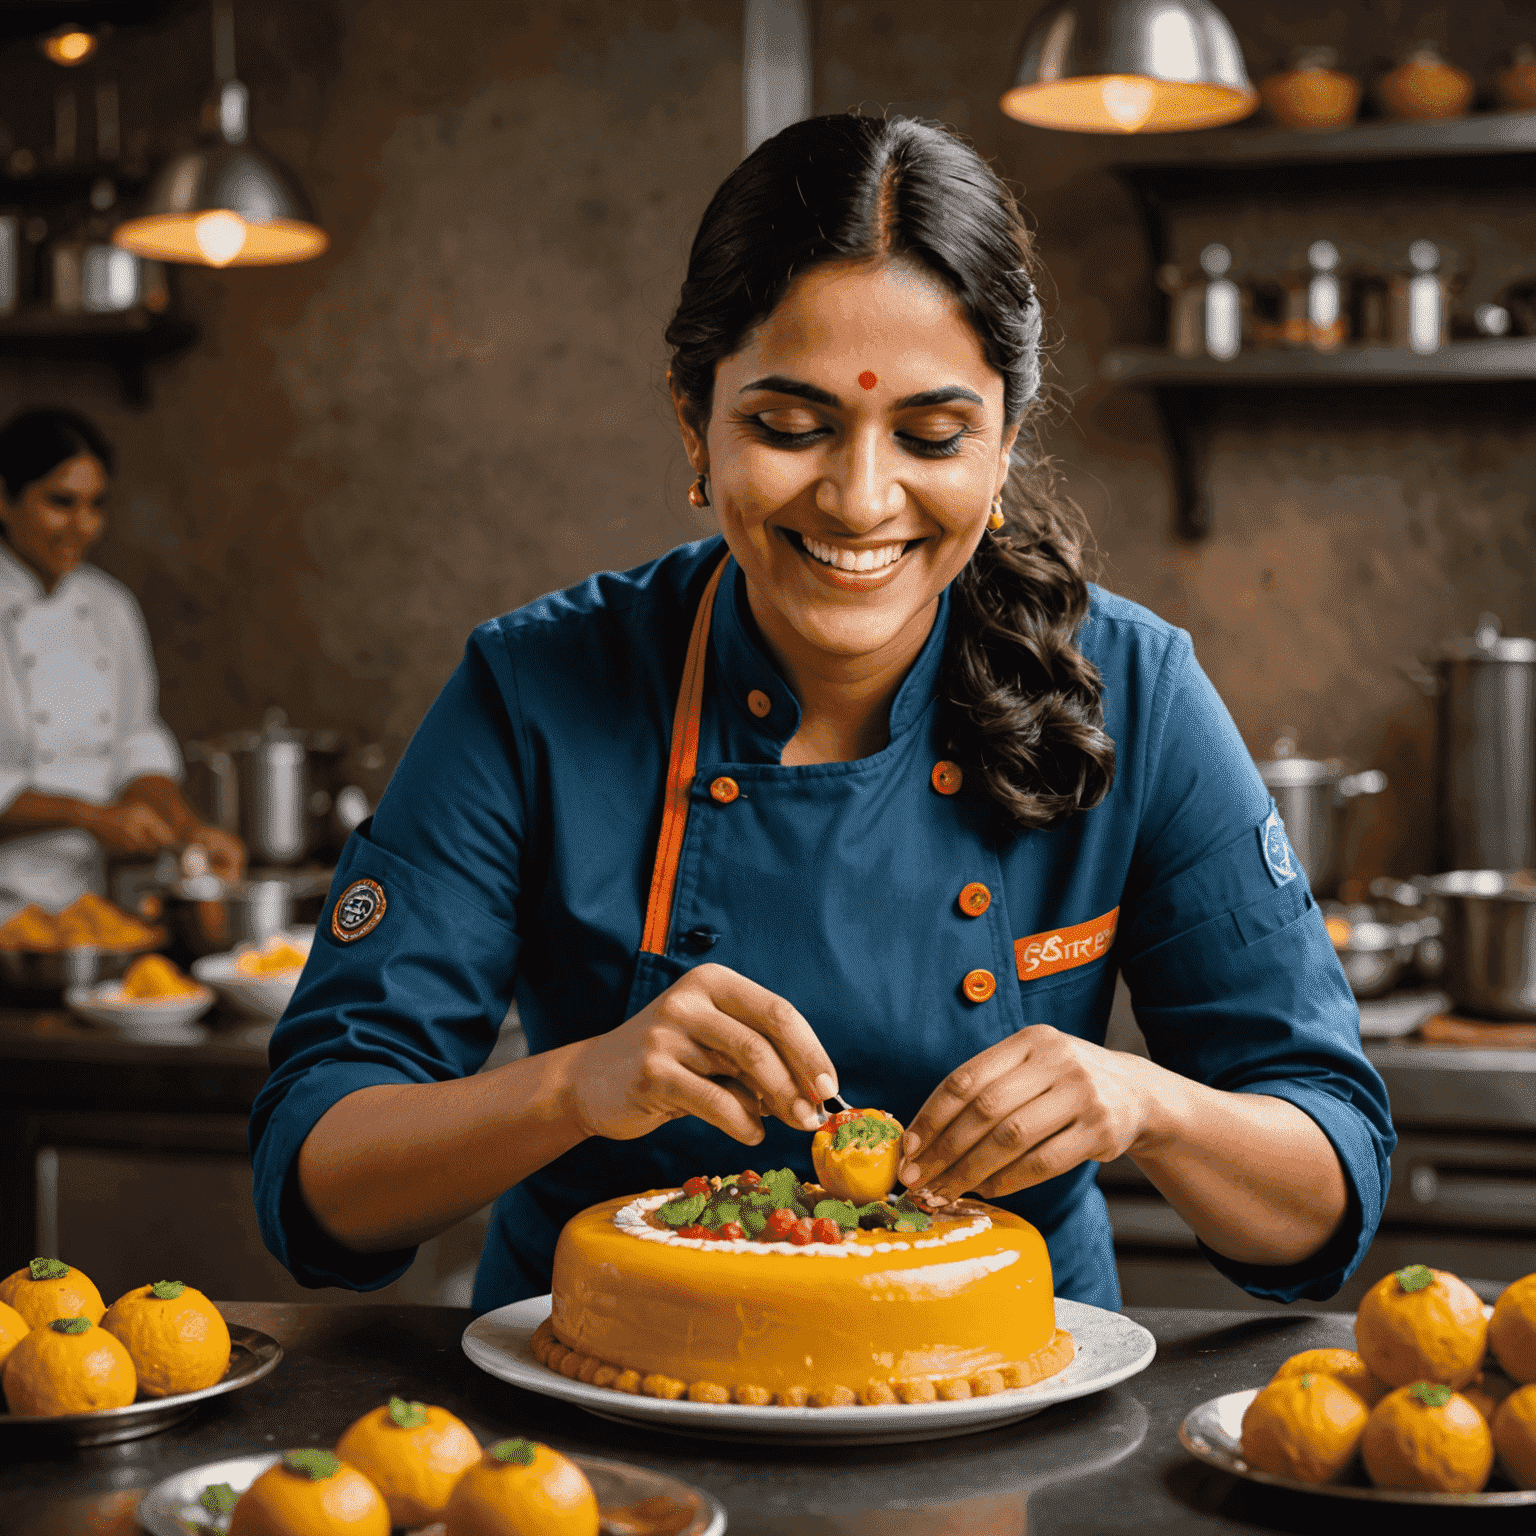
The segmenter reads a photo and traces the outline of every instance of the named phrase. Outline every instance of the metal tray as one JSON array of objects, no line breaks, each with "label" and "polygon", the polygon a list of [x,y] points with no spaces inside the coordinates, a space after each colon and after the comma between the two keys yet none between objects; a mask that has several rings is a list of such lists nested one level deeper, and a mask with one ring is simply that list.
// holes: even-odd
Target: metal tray
[{"label": "metal tray", "polygon": [[[723,1507],[707,1493],[671,1477],[641,1467],[578,1455],[571,1458],[590,1480],[599,1503],[603,1536],[626,1536],[638,1527],[624,1519],[624,1512],[649,1499],[665,1498],[695,1512],[691,1521],[679,1527],[675,1536],[723,1536],[728,1521]],[[211,1517],[196,1501],[206,1487],[223,1482],[242,1494],[255,1479],[281,1458],[278,1453],[263,1453],[189,1468],[148,1489],[137,1510],[138,1523],[152,1536],[199,1536],[206,1532],[227,1532],[228,1520]]]},{"label": "metal tray", "polygon": [[[1365,1483],[1363,1471],[1354,1472],[1355,1481],[1314,1485],[1274,1476],[1250,1467],[1241,1456],[1240,1436],[1242,1416],[1261,1388],[1226,1394],[1206,1401],[1187,1415],[1180,1426],[1179,1437],[1184,1448],[1206,1464],[1253,1482],[1326,1497],[1395,1504],[1459,1507],[1494,1508],[1536,1505],[1536,1491],[1496,1487],[1479,1493],[1465,1494],[1419,1492],[1378,1488]],[[1502,1481],[1497,1466],[1492,1481]]]},{"label": "metal tray", "polygon": [[244,1388],[267,1375],[281,1361],[283,1350],[276,1340],[257,1330],[230,1325],[231,1362],[222,1381],[198,1391],[142,1400],[121,1408],[52,1416],[24,1416],[0,1412],[0,1457],[16,1455],[18,1438],[54,1446],[87,1446],[111,1444],[157,1433],[190,1416],[205,1400]]}]

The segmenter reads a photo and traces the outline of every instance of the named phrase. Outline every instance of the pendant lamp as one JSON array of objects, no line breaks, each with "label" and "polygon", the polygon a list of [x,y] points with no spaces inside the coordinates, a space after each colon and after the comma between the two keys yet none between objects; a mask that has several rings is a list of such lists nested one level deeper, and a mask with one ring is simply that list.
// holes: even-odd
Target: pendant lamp
[{"label": "pendant lamp", "polygon": [[232,0],[215,0],[213,11],[218,141],[179,154],[166,165],[151,189],[146,213],[120,224],[113,233],[113,243],[140,256],[163,261],[221,267],[287,264],[319,256],[330,244],[296,181],[248,141],[249,95],[235,75]]},{"label": "pendant lamp", "polygon": [[999,103],[1006,115],[1037,126],[1082,132],[1121,133],[1182,131],[1221,125],[1247,117],[1260,100],[1248,76],[1240,47],[1227,20],[1210,0],[1072,0],[1049,8],[1027,33],[1013,84]]}]

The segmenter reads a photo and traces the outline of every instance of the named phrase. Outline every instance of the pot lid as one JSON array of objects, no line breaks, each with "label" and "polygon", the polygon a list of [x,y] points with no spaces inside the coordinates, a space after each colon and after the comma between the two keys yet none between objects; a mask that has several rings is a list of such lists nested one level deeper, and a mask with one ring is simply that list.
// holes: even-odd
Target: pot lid
[{"label": "pot lid", "polygon": [[1295,738],[1287,734],[1280,737],[1273,745],[1274,758],[1257,763],[1263,782],[1271,789],[1285,787],[1307,787],[1331,784],[1341,776],[1341,766],[1335,761],[1317,761],[1295,755]]},{"label": "pot lid", "polygon": [[1441,652],[1442,660],[1536,663],[1536,639],[1503,636],[1501,620],[1491,612],[1480,615],[1473,635],[1453,638],[1444,643]]}]

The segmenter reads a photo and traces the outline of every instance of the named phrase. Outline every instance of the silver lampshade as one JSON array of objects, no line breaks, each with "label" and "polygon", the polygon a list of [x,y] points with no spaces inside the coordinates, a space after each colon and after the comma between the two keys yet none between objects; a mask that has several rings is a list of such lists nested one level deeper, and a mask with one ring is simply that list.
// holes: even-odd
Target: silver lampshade
[{"label": "silver lampshade", "polygon": [[1180,131],[1229,123],[1251,114],[1259,101],[1232,28],[1211,0],[1072,0],[1047,10],[1028,31],[1012,86],[1001,99],[1002,110],[1016,119],[1039,126],[1089,132],[1116,133]]},{"label": "silver lampshade", "polygon": [[175,155],[155,180],[145,213],[116,227],[113,243],[142,257],[218,267],[286,264],[319,256],[330,244],[296,181],[249,141],[249,94],[234,72],[234,32],[232,0],[213,0],[215,74],[220,83],[215,102],[219,139]]}]

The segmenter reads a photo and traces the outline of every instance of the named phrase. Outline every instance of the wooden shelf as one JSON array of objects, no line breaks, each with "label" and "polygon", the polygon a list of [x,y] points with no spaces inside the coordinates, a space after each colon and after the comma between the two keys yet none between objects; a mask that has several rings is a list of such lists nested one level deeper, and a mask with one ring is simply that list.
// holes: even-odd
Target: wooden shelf
[{"label": "wooden shelf", "polygon": [[1208,357],[1180,358],[1154,347],[1122,347],[1106,353],[1100,361],[1099,374],[1107,383],[1168,389],[1206,387],[1250,388],[1421,385],[1514,382],[1536,382],[1536,337],[1450,342],[1434,353],[1420,354],[1401,348],[1345,347],[1331,354],[1300,350],[1251,351],[1225,362]]},{"label": "wooden shelf", "polygon": [[1536,154],[1536,112],[1479,112],[1461,118],[1432,122],[1369,121],[1338,130],[1310,131],[1261,126],[1235,130],[1155,135],[1138,140],[1135,154],[1115,163],[1117,170],[1132,172],[1165,168],[1270,167],[1289,165],[1358,164]]},{"label": "wooden shelf", "polygon": [[[1280,197],[1367,197],[1389,189],[1416,195],[1421,189],[1523,191],[1536,175],[1536,112],[1486,112],[1440,122],[1367,121],[1338,131],[1301,132],[1264,125],[1212,132],[1160,135],[1137,139],[1109,168],[1132,190],[1155,268],[1169,259],[1168,222],[1174,207]],[[1300,350],[1247,352],[1230,361],[1174,357],[1161,347],[1120,347],[1103,355],[1098,374],[1109,385],[1145,388],[1154,396],[1165,431],[1176,494],[1175,531],[1182,539],[1199,540],[1210,532],[1211,515],[1201,462],[1212,408],[1232,391],[1328,389],[1342,387],[1518,386],[1536,382],[1536,338],[1454,342],[1423,356],[1404,349],[1357,346],[1326,354]],[[1158,332],[1167,330],[1165,306]]]},{"label": "wooden shelf", "polygon": [[0,355],[53,357],[106,363],[118,373],[126,398],[135,405],[148,403],[147,363],[180,351],[197,339],[197,327],[185,317],[174,314],[153,314],[141,308],[112,313],[61,314],[37,307],[0,317]]}]

